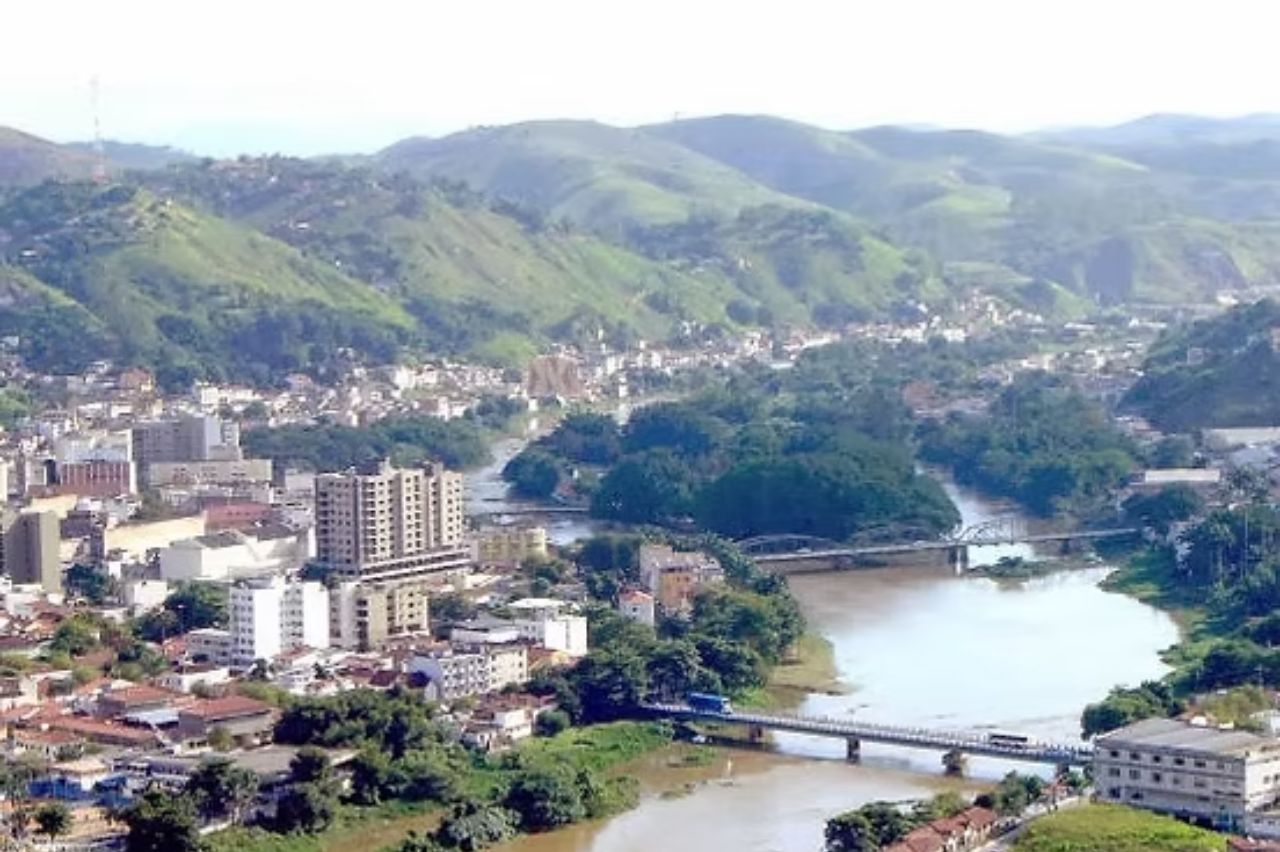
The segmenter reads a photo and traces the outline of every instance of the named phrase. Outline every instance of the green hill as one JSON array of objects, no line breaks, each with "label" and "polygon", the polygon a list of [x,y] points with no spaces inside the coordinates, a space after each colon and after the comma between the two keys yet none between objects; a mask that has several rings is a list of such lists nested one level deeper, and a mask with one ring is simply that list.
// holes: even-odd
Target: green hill
[{"label": "green hill", "polygon": [[728,164],[775,190],[847,211],[879,226],[895,244],[920,248],[946,269],[1001,268],[1006,279],[1026,278],[1104,303],[1201,299],[1221,291],[1275,280],[1275,220],[1280,220],[1280,183],[1271,164],[1280,160],[1269,141],[1251,143],[1247,158],[1235,150],[1162,149],[1159,154],[1137,149],[1123,158],[1110,151],[1068,147],[1055,139],[1004,136],[974,131],[922,131],[886,126],[844,134],[767,117],[724,116],[647,127],[644,131]]},{"label": "green hill", "polygon": [[[394,300],[276,240],[245,227],[201,213],[132,186],[100,187],[84,183],[47,183],[16,194],[0,205],[8,282],[21,305],[32,300],[63,317],[69,326],[100,337],[104,345],[100,353],[58,346],[36,363],[47,370],[79,367],[87,357],[112,356],[161,368],[162,377],[178,382],[196,375],[229,376],[264,381],[282,372],[325,364],[338,347],[350,346],[384,359],[392,357],[399,345],[413,339],[414,319]],[[22,316],[6,322],[22,324]]]},{"label": "green hill", "polygon": [[735,170],[691,150],[640,131],[581,121],[546,121],[476,129],[438,139],[406,139],[378,153],[376,160],[383,168],[407,171],[421,177],[439,177],[462,181],[486,195],[511,200],[542,211],[553,218],[564,217],[589,230],[617,235],[636,223],[645,225],[678,222],[699,214],[734,214],[746,207],[770,203],[802,204],[774,193]]},{"label": "green hill", "polygon": [[804,207],[754,206],[735,216],[699,216],[677,223],[632,227],[628,246],[609,242],[526,205],[490,200],[452,182],[425,184],[400,173],[391,175],[332,163],[270,158],[178,168],[146,178],[156,191],[198,201],[216,213],[244,222],[344,270],[402,302],[426,327],[426,341],[432,348],[509,358],[525,354],[541,339],[589,341],[601,330],[619,343],[639,336],[659,340],[701,325],[783,321],[808,324],[882,312],[903,299],[938,299],[943,295],[923,262],[909,259],[842,214]]},{"label": "green hill", "polygon": [[1252,305],[1237,307],[1222,315],[1165,333],[1153,348],[1143,367],[1143,376],[1127,394],[1123,403],[1164,430],[1183,431],[1199,428],[1275,425],[1280,422],[1280,304],[1265,299]]},{"label": "green hill", "polygon": [[48,179],[80,179],[89,177],[93,169],[93,158],[90,154],[68,148],[38,137],[10,128],[0,127],[0,187],[25,186],[35,184]]}]

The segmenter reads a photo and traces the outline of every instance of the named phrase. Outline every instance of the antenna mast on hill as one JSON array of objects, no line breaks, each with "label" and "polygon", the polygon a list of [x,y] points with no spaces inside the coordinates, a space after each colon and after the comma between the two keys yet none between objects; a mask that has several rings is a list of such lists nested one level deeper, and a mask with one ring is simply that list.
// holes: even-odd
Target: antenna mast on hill
[{"label": "antenna mast on hill", "polygon": [[100,85],[98,75],[91,76],[90,85],[91,104],[93,125],[93,142],[94,162],[92,172],[92,180],[99,184],[106,182],[107,173],[104,150],[101,133],[100,116]]}]

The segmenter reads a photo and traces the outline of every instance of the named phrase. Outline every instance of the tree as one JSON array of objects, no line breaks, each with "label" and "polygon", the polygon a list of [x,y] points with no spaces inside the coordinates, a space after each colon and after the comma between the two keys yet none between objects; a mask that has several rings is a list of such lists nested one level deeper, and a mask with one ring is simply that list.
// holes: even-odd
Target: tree
[{"label": "tree", "polygon": [[297,783],[327,782],[331,778],[332,768],[330,757],[324,749],[315,747],[304,747],[297,752],[290,763],[290,779]]},{"label": "tree", "polygon": [[544,499],[551,496],[556,490],[561,480],[561,467],[557,460],[547,452],[537,447],[530,447],[510,460],[502,471],[502,478],[510,483],[515,493],[519,496],[534,499]]},{"label": "tree", "polygon": [[300,783],[291,785],[281,796],[277,804],[276,825],[281,832],[287,833],[296,832],[308,834],[317,834],[328,828],[332,823],[337,811],[337,796],[327,783]]},{"label": "tree", "polygon": [[1126,515],[1132,522],[1152,529],[1163,535],[1168,533],[1171,526],[1176,523],[1188,520],[1193,517],[1203,509],[1203,502],[1196,492],[1186,485],[1167,486],[1154,494],[1149,495],[1135,494],[1124,501],[1123,508]]},{"label": "tree", "polygon": [[174,796],[155,787],[146,791],[118,815],[129,829],[126,841],[126,852],[203,852],[204,847],[198,832],[195,805],[189,796]]},{"label": "tree", "polygon": [[593,650],[573,670],[572,676],[581,704],[581,712],[585,721],[594,722],[619,718],[641,703],[648,691],[648,678],[645,659],[633,650],[622,648],[608,650]]},{"label": "tree", "polygon": [[591,513],[597,517],[634,523],[660,524],[689,515],[693,508],[693,495],[696,483],[693,473],[685,463],[668,450],[653,450],[625,457],[605,475],[592,499]]},{"label": "tree", "polygon": [[201,815],[208,819],[223,816],[229,817],[233,823],[238,823],[244,813],[256,799],[260,780],[252,771],[237,766],[229,759],[221,758],[204,761],[188,780],[186,790],[192,797]]},{"label": "tree", "polygon": [[[235,742],[234,738],[226,727],[219,725],[213,727],[208,734],[207,740],[209,747],[218,752],[225,752],[230,750],[234,746]],[[192,689],[193,694],[198,694],[196,689]],[[197,688],[204,684],[196,684]],[[209,695],[201,696],[206,698],[210,697]]]},{"label": "tree", "polygon": [[571,719],[565,711],[559,709],[545,710],[538,715],[535,724],[535,731],[538,736],[552,737],[568,729],[571,725]]},{"label": "tree", "polygon": [[112,590],[112,582],[110,577],[92,566],[76,563],[69,568],[64,576],[64,584],[69,591],[83,598],[93,605],[102,605]]},{"label": "tree", "polygon": [[875,831],[867,817],[860,812],[855,810],[828,819],[825,825],[824,835],[826,852],[876,852],[880,848],[876,838]]},{"label": "tree", "polygon": [[504,809],[472,802],[467,802],[455,806],[440,825],[437,835],[446,847],[464,852],[477,852],[511,837],[515,834],[516,815]]},{"label": "tree", "polygon": [[540,766],[524,770],[514,778],[504,800],[504,806],[518,815],[521,827],[528,831],[540,831],[574,823],[584,818],[587,812],[577,778],[570,767],[559,764],[552,766]]},{"label": "tree", "polygon": [[72,823],[72,818],[69,808],[64,804],[59,802],[45,803],[37,808],[34,814],[34,819],[39,833],[44,834],[51,842],[69,831]]}]

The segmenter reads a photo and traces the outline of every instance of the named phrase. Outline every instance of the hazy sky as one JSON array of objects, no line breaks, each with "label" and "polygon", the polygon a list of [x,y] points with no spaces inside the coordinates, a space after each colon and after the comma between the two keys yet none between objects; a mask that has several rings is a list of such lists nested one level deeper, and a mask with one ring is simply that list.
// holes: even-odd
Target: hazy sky
[{"label": "hazy sky", "polygon": [[87,138],[92,132],[89,79],[98,74],[105,137],[174,144],[209,153],[274,150],[304,153],[374,149],[411,134],[437,135],[479,124],[565,116],[631,124],[726,112],[771,113],[839,129],[893,121],[1016,131],[1052,125],[1110,123],[1164,110],[1223,115],[1280,110],[1279,4],[1270,0],[787,0],[769,3],[737,0],[344,0],[6,0],[0,8],[0,123],[61,140]]}]

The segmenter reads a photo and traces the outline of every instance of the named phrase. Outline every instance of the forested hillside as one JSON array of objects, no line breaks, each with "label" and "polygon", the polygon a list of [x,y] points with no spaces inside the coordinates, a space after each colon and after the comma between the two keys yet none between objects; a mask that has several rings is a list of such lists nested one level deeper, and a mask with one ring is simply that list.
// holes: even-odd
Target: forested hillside
[{"label": "forested hillside", "polygon": [[1220,316],[1167,332],[1155,345],[1147,358],[1142,379],[1130,390],[1123,403],[1163,429],[1177,431],[1216,426],[1269,426],[1280,422],[1280,305],[1268,299],[1255,304],[1236,308]]}]

